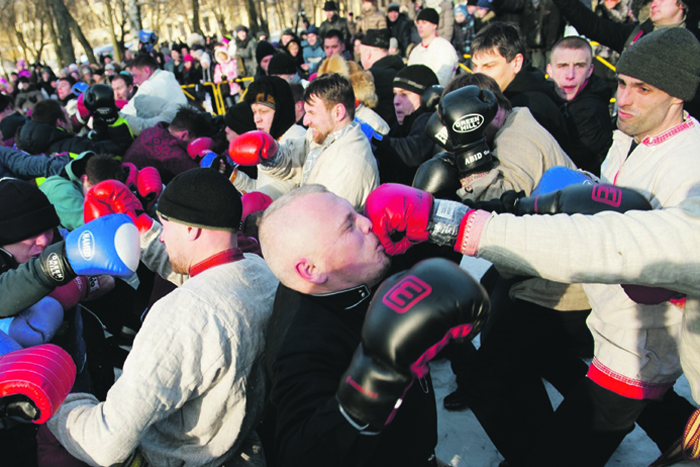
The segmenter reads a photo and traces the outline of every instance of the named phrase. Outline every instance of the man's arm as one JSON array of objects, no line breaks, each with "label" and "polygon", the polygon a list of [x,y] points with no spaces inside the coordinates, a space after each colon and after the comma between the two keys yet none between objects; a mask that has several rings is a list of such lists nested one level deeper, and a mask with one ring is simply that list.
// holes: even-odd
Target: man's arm
[{"label": "man's arm", "polygon": [[68,154],[53,157],[45,155],[30,155],[18,150],[7,147],[0,147],[0,165],[6,168],[16,176],[26,178],[47,177],[59,174],[63,169],[71,160]]},{"label": "man's arm", "polygon": [[158,222],[154,221],[150,229],[140,235],[141,255],[141,260],[146,266],[150,270],[158,274],[165,279],[178,286],[182,285],[189,277],[189,275],[174,273],[172,267],[169,256],[165,249],[165,245],[159,240],[162,230],[162,225]]}]

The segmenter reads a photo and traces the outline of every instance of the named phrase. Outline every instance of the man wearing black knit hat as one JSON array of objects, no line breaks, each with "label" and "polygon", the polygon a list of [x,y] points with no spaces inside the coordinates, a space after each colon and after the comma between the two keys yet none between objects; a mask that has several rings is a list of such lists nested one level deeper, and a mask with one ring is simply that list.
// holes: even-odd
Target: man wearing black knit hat
[{"label": "man wearing black knit hat", "polygon": [[361,62],[364,69],[370,71],[374,79],[378,102],[374,110],[391,126],[396,122],[393,104],[393,81],[396,73],[405,66],[400,56],[396,55],[389,55],[388,51],[390,42],[391,34],[388,29],[369,29],[362,39],[360,50]]},{"label": "man wearing black knit hat", "polygon": [[142,261],[179,287],[155,303],[147,315],[124,365],[124,371],[102,404],[87,394],[71,394],[51,421],[49,428],[71,455],[93,465],[138,465],[138,459],[148,459],[149,465],[174,465],[251,466],[264,465],[261,448],[254,429],[261,419],[265,393],[264,369],[259,362],[264,343],[264,336],[278,283],[260,256],[241,253],[237,241],[242,209],[240,195],[224,176],[212,169],[198,168],[179,174],[170,182],[159,199],[157,210],[161,224],[143,214],[137,217],[138,202],[123,184],[108,182],[96,185],[88,194],[85,207],[88,216],[120,211],[132,216],[141,230]]},{"label": "man wearing black knit hat", "polygon": [[422,42],[414,47],[409,56],[407,65],[423,64],[432,69],[439,79],[439,84],[445,86],[454,75],[458,65],[458,58],[455,50],[449,41],[437,35],[437,31],[440,18],[436,10],[429,8],[425,8],[421,10],[416,19],[416,26]]}]

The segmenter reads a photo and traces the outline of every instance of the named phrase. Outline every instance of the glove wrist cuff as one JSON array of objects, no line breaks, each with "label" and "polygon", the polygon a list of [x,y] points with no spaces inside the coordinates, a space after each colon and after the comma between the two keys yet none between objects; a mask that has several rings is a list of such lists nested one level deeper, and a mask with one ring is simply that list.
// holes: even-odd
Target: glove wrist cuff
[{"label": "glove wrist cuff", "polygon": [[43,251],[39,258],[41,269],[47,279],[55,286],[61,286],[67,284],[78,276],[77,275],[67,260],[63,241],[49,246]]},{"label": "glove wrist cuff", "polygon": [[428,226],[430,242],[441,246],[446,245],[454,246],[457,240],[460,229],[460,223],[470,210],[468,207],[461,203],[447,200],[435,200],[433,206],[432,214],[429,226]]},{"label": "glove wrist cuff", "polygon": [[482,232],[486,223],[492,214],[490,212],[479,210],[472,210],[463,218],[460,225],[458,237],[455,246],[455,250],[469,256],[476,256]]}]

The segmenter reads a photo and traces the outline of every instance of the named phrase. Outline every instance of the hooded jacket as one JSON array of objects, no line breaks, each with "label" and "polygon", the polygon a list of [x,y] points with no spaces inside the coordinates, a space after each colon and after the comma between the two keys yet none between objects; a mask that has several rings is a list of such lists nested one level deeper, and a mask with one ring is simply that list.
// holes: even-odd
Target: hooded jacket
[{"label": "hooded jacket", "polygon": [[317,71],[320,64],[325,58],[325,53],[321,44],[322,38],[319,36],[316,42],[313,46],[307,43],[306,44],[303,49],[303,56],[304,62],[310,64],[309,74],[313,74]]},{"label": "hooded jacket", "polygon": [[82,189],[81,177],[85,172],[85,167],[87,160],[95,153],[87,151],[82,153],[65,166],[63,170],[57,175],[49,177],[39,188],[47,197],[57,212],[62,227],[70,231],[76,229],[84,224],[84,197]]},{"label": "hooded jacket", "polygon": [[237,36],[235,40],[236,46],[236,57],[240,59],[244,70],[238,70],[239,76],[243,77],[243,76],[247,77],[254,76],[257,66],[256,58],[255,54],[256,50],[256,45],[250,36],[247,36],[245,40],[241,41]]},{"label": "hooded jacket", "polygon": [[275,113],[271,127],[269,132],[275,139],[279,139],[295,122],[295,112],[294,101],[289,84],[281,78],[274,76],[264,76],[251,83],[247,90],[244,100],[251,105],[256,103],[256,98],[261,94],[273,99],[275,107]]},{"label": "hooded jacket", "polygon": [[87,151],[93,151],[99,154],[123,155],[133,140],[128,126],[123,124],[107,128],[106,140],[97,141],[75,135],[53,125],[29,120],[22,128],[20,132],[19,145],[23,150],[31,154],[45,154],[69,152],[76,153]]}]

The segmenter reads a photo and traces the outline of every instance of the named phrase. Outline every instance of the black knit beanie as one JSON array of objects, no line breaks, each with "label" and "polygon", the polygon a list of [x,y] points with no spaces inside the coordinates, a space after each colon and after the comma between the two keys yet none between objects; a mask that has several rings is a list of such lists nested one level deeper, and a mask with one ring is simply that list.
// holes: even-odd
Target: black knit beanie
[{"label": "black knit beanie", "polygon": [[260,64],[263,58],[271,55],[275,55],[276,51],[274,47],[270,43],[266,41],[262,41],[257,44],[256,51],[256,59],[258,64]]},{"label": "black knit beanie", "polygon": [[11,178],[2,178],[0,182],[0,246],[13,244],[35,236],[58,226],[60,221],[54,208],[46,196],[35,186],[25,181]]},{"label": "black knit beanie", "polygon": [[388,50],[390,45],[391,32],[386,28],[384,29],[371,29],[367,30],[364,36],[361,41],[362,45]]},{"label": "black knit beanie", "polygon": [[409,65],[398,72],[395,77],[393,83],[394,87],[403,89],[421,95],[430,86],[439,84],[438,78],[430,68],[424,65]]},{"label": "black knit beanie", "polygon": [[178,174],[166,187],[158,201],[157,214],[165,220],[210,230],[239,231],[242,211],[241,195],[226,177],[216,170],[209,168],[196,168]]},{"label": "black knit beanie", "polygon": [[423,8],[419,13],[416,19],[416,21],[424,20],[433,24],[438,25],[439,23],[439,16],[438,12],[434,9],[430,8]]},{"label": "black knit beanie", "polygon": [[294,75],[297,71],[295,58],[290,55],[286,53],[281,53],[274,56],[270,61],[268,68],[268,75],[276,76],[277,75]]},{"label": "black knit beanie", "polygon": [[248,102],[239,102],[228,109],[224,116],[224,121],[228,128],[229,128],[239,135],[256,129],[251,108]]},{"label": "black knit beanie", "polygon": [[626,75],[644,82],[684,101],[690,101],[695,95],[699,80],[700,68],[700,44],[691,32],[683,28],[674,27],[657,30],[644,36],[623,52],[617,64],[616,70],[618,74]]}]

